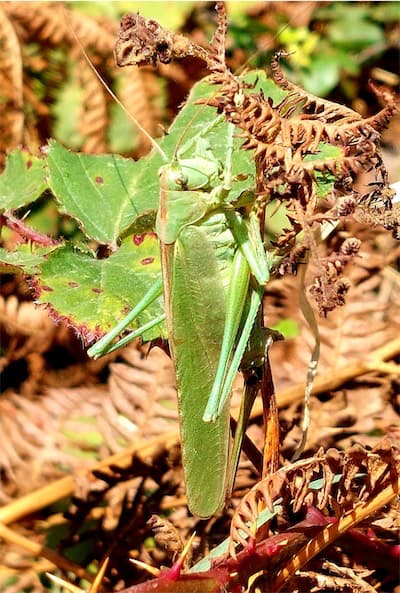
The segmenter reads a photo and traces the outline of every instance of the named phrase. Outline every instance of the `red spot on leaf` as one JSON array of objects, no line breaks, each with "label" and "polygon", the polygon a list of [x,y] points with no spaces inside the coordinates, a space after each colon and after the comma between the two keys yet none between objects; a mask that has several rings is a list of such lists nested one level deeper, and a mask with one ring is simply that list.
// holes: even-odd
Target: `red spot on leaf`
[{"label": "red spot on leaf", "polygon": [[71,281],[67,283],[69,284],[68,285],[72,288],[75,288],[79,286],[79,284],[77,282]]},{"label": "red spot on leaf", "polygon": [[133,240],[134,244],[138,246],[139,245],[144,241],[145,235],[146,234],[138,234],[133,236]]},{"label": "red spot on leaf", "polygon": [[42,285],[41,288],[43,291],[52,292],[53,290],[54,289],[46,285]]},{"label": "red spot on leaf", "polygon": [[100,294],[104,291],[102,289],[96,288],[92,288],[92,290],[91,288],[92,292],[99,294]]},{"label": "red spot on leaf", "polygon": [[143,259],[142,259],[140,263],[143,265],[148,265],[154,262],[154,257],[148,257]]},{"label": "red spot on leaf", "polygon": [[26,168],[29,169],[32,167],[32,161],[30,160],[29,159],[26,163]]},{"label": "red spot on leaf", "polygon": [[97,176],[95,179],[96,183],[102,184],[103,182],[104,184],[104,180],[101,176]]},{"label": "red spot on leaf", "polygon": [[130,308],[128,305],[124,307],[123,307],[121,311],[122,316],[123,315],[127,315],[131,309]]}]

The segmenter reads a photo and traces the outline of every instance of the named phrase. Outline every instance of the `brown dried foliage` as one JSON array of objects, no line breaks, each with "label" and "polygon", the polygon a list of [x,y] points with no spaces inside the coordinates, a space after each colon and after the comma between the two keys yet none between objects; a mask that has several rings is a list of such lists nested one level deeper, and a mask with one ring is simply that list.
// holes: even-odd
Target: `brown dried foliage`
[{"label": "brown dried foliage", "polygon": [[[2,103],[0,155],[23,143],[33,148],[46,142],[51,133],[51,106],[59,89],[64,83],[69,61],[73,62],[82,91],[78,128],[83,140],[81,150],[88,152],[104,152],[110,149],[107,142],[107,128],[110,122],[110,109],[113,102],[84,58],[75,36],[85,45],[91,59],[106,78],[117,84],[120,77],[125,79],[110,61],[114,42],[114,24],[97,20],[66,6],[60,2],[0,2],[0,52],[1,56],[0,79],[4,99]],[[156,133],[160,115],[153,99],[154,91],[148,92],[148,77],[153,76],[152,69],[142,72],[136,68],[129,72],[130,97],[139,97],[140,100],[130,100],[127,105],[129,112],[152,134]],[[35,77],[46,76],[45,96],[38,95],[34,85]],[[61,58],[54,59],[54,49],[65,50]],[[33,53],[27,49],[33,42],[40,47]],[[139,148],[138,153],[148,148],[147,138]],[[136,145],[133,139],[132,148]]]},{"label": "brown dried foliage", "polygon": [[121,20],[117,43],[114,50],[117,66],[139,65],[155,65],[159,62],[166,65],[173,60],[189,56],[197,56],[207,61],[207,52],[182,35],[171,32],[165,29],[158,23],[151,19],[147,19],[138,14],[127,14]]},{"label": "brown dried foliage", "polygon": [[[168,454],[161,448],[148,459],[144,459],[139,455],[133,457],[128,467],[121,467],[115,464],[105,470],[94,470],[92,475],[79,478],[69,510],[64,514],[68,521],[68,532],[60,545],[60,549],[68,549],[74,542],[82,541],[93,536],[91,532],[82,530],[82,525],[91,518],[96,518],[96,554],[102,557],[109,556],[114,575],[109,578],[116,583],[120,581],[121,576],[137,572],[136,579],[140,573],[140,569],[134,569],[126,550],[132,550],[132,556],[150,563],[164,562],[174,557],[183,548],[183,542],[178,530],[179,525],[174,525],[165,519],[151,517],[156,512],[160,512],[163,501],[175,498],[177,493],[182,491],[182,476],[179,451],[172,449]],[[145,544],[146,538],[154,534],[160,546],[150,550]]]},{"label": "brown dried foliage", "polygon": [[[236,544],[246,545],[246,536],[254,538],[254,526],[261,511],[266,508],[274,512],[274,503],[278,498],[279,515],[284,516],[291,512],[297,513],[302,509],[312,506],[332,512],[336,517],[340,517],[357,505],[373,499],[391,483],[397,492],[400,475],[400,454],[399,445],[383,439],[371,452],[356,444],[344,453],[335,449],[328,449],[325,453],[321,448],[314,457],[301,460],[282,468],[259,482],[244,496],[235,512],[231,522],[230,543],[230,554],[235,555]],[[317,487],[313,487],[312,481],[319,480]]]},{"label": "brown dried foliage", "polygon": [[107,107],[107,103],[103,88],[97,77],[83,56],[77,59],[80,84],[84,91],[79,122],[79,129],[85,140],[82,147],[83,152],[92,153],[104,153],[107,149],[106,135],[108,119]]},{"label": "brown dried foliage", "polygon": [[[0,298],[0,316],[1,338],[4,353],[0,360],[3,391],[0,406],[0,438],[5,441],[0,453],[0,469],[3,478],[0,490],[0,500],[7,501],[10,495],[22,494],[37,487],[52,475],[54,479],[65,471],[60,468],[61,462],[72,469],[93,463],[97,455],[104,457],[121,451],[134,439],[155,436],[173,429],[177,424],[177,413],[173,403],[176,398],[173,375],[169,360],[161,351],[154,349],[149,355],[134,346],[125,350],[119,358],[113,357],[96,361],[88,361],[78,341],[66,327],[55,325],[44,310],[36,307],[32,302],[19,303],[15,295],[6,299]],[[107,385],[99,384],[98,374],[107,367]],[[86,451],[89,455],[87,462],[79,458],[79,451]],[[90,441],[90,434],[97,434],[95,441]],[[25,479],[29,467],[30,480]],[[85,418],[93,418],[94,422],[88,422]]]},{"label": "brown dried foliage", "polygon": [[2,58],[0,62],[0,84],[2,95],[0,117],[0,137],[4,147],[14,147],[22,141],[23,133],[24,117],[22,109],[23,101],[22,66],[21,52],[16,33],[9,19],[3,9],[0,8],[0,46],[2,49]]}]

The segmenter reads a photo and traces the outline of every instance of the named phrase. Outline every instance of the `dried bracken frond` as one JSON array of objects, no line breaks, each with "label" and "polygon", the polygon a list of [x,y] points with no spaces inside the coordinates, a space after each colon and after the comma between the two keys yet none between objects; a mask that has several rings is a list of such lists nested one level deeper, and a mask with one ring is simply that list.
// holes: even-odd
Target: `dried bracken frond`
[{"label": "dried bracken frond", "polygon": [[309,288],[309,291],[312,295],[317,305],[321,316],[326,316],[328,312],[344,304],[346,295],[351,285],[348,279],[341,277],[345,266],[359,251],[361,245],[361,241],[355,238],[348,238],[343,242],[338,251],[332,251],[327,258],[319,258],[320,269],[319,274]]},{"label": "dried bracken frond", "polygon": [[[393,267],[400,253],[400,246],[382,230],[365,228],[361,232],[360,225],[353,222],[346,227],[346,234],[358,236],[362,241],[362,247],[358,255],[347,268],[346,274],[352,286],[344,308],[319,321],[319,327],[324,347],[321,352],[320,369],[322,373],[367,356],[369,352],[384,345],[390,337],[395,338],[400,329],[399,323],[400,315],[398,294],[399,280]],[[304,339],[308,343],[308,330],[299,318],[297,301],[293,299],[293,292],[297,291],[298,278],[286,275],[282,278],[274,279],[267,285],[265,308],[265,318],[269,324],[276,324],[281,319],[296,319],[301,328],[301,337],[276,344],[271,352],[276,379],[281,388],[288,385],[293,372],[292,363],[297,360],[298,370],[304,368],[306,353],[304,346]],[[337,254],[337,239],[332,239],[335,245],[326,244],[319,260],[330,261],[330,250]],[[309,271],[312,284],[319,268],[311,265]],[[374,245],[386,240],[384,252],[380,253]]]},{"label": "dried bracken frond", "polygon": [[0,118],[0,152],[4,152],[16,146],[22,142],[23,134],[24,117],[22,109],[23,101],[22,72],[22,65],[21,52],[17,37],[11,23],[3,10],[0,7],[0,46],[2,53],[2,59],[0,63],[0,86],[2,91]]},{"label": "dried bracken frond", "polygon": [[398,203],[393,204],[392,200],[396,192],[382,182],[373,182],[368,185],[374,189],[368,193],[358,196],[355,218],[361,222],[376,225],[382,225],[387,229],[392,231],[393,236],[398,240],[400,237],[400,208]]},{"label": "dried bracken frond", "polygon": [[[159,87],[155,83],[153,73],[148,70],[140,70],[136,68],[129,68],[122,71],[120,75],[120,87],[119,96],[124,105],[130,113],[134,114],[145,130],[153,137],[157,135],[157,122],[161,120],[161,115],[155,106],[154,100],[160,91]],[[143,151],[150,148],[150,143],[147,136],[141,134],[141,146]]]},{"label": "dried bracken frond", "polygon": [[7,366],[26,357],[28,361],[32,359],[32,355],[36,359],[40,354],[48,349],[58,331],[57,328],[49,317],[45,310],[38,308],[31,302],[19,302],[15,295],[5,299],[0,296],[0,321],[2,329],[2,341],[3,353],[0,359],[0,369],[3,373]]},{"label": "dried bracken frond", "polygon": [[[152,527],[147,523],[154,510],[160,508],[161,500],[166,496],[174,496],[181,487],[182,476],[178,466],[179,462],[179,454],[166,456],[162,447],[144,461],[139,454],[132,457],[130,465],[121,467],[115,464],[106,470],[94,470],[90,479],[83,477],[78,481],[72,502],[65,516],[69,522],[69,531],[59,546],[63,549],[67,549],[75,542],[95,537],[97,553],[109,556],[114,570],[115,579],[121,579],[130,565],[128,574],[132,574],[132,565],[129,561],[126,551],[131,550],[134,557],[140,553],[141,557],[148,561],[151,557],[151,551],[145,551],[145,539],[152,534]],[[157,558],[167,560],[170,552],[178,552],[181,545],[178,538],[177,546],[171,547],[165,552],[162,545],[155,550]],[[82,527],[90,517],[96,517],[96,532],[86,531]],[[174,539],[172,533],[176,529],[171,524],[170,533]]]},{"label": "dried bracken frond", "polygon": [[[62,109],[58,98],[68,84],[67,72],[71,63],[82,93],[74,96],[79,114],[75,128],[80,142],[79,149],[88,152],[105,152],[111,150],[107,133],[110,122],[112,101],[84,58],[77,39],[82,43],[102,74],[113,85],[123,88],[121,75],[110,60],[114,41],[114,24],[97,20],[61,3],[55,2],[1,2],[2,13],[0,33],[4,39],[0,47],[1,60],[0,75],[3,91],[7,92],[8,102],[4,104],[4,116],[2,120],[2,137],[7,143],[0,146],[0,151],[4,151],[16,144],[23,142],[33,148],[48,141],[49,127],[53,125],[53,106]],[[152,105],[154,101],[154,89],[148,93],[150,85],[143,80],[155,75],[149,71],[143,73],[135,68],[129,75],[129,87],[139,93],[130,95],[127,108],[133,119],[137,121],[151,133],[157,132],[158,112]],[[140,146],[134,133],[131,143],[127,137],[125,144],[130,152],[138,150],[143,152],[149,148],[147,139]],[[33,83],[39,72],[46,81],[45,96],[40,95]],[[38,44],[38,50],[34,53],[25,50],[32,42]],[[56,117],[61,120],[63,115],[60,110]],[[35,77],[29,75],[33,70]]]},{"label": "dried bracken frond", "polygon": [[280,66],[280,58],[288,55],[281,51],[276,54],[272,60],[271,65],[271,69],[274,80],[280,87],[289,92],[280,104],[280,110],[282,114],[289,115],[289,109],[293,109],[296,105],[300,104],[303,112],[319,118],[326,123],[335,123],[338,119],[343,123],[351,124],[362,121],[362,116],[348,107],[321,98],[306,92],[300,87],[289,81],[283,72]]},{"label": "dried bracken frond", "polygon": [[104,90],[98,79],[84,58],[81,57],[77,59],[80,83],[84,91],[79,120],[79,130],[85,139],[82,150],[89,153],[102,153],[106,152],[106,131],[108,120],[106,98],[104,94]]},{"label": "dried bracken frond", "polygon": [[20,334],[37,338],[37,343],[34,344],[31,349],[39,350],[39,343],[45,341],[43,333],[54,332],[56,329],[53,323],[44,309],[37,307],[31,302],[19,302],[16,296],[13,295],[7,298],[0,297],[0,321],[4,330],[11,336]]},{"label": "dried bracken frond", "polygon": [[[395,96],[391,95],[385,108],[376,117],[365,120],[348,108],[326,101],[322,101],[302,91],[291,92],[275,107],[260,94],[245,92],[236,78],[227,69],[221,76],[221,62],[219,58],[212,70],[212,81],[223,86],[217,96],[207,102],[225,114],[228,120],[244,130],[245,138],[244,148],[255,150],[258,174],[258,191],[268,193],[268,197],[286,197],[289,201],[294,199],[295,188],[302,183],[305,203],[303,208],[314,199],[315,186],[313,182],[316,171],[333,173],[336,183],[363,169],[369,170],[374,167],[386,182],[386,176],[380,156],[379,133],[387,123],[396,108]],[[343,149],[343,156],[335,159],[303,161],[309,154],[319,154],[321,141]],[[287,87],[276,58],[273,69],[277,82]],[[286,184],[284,196],[278,187]]]},{"label": "dried bracken frond", "polygon": [[[254,538],[254,526],[261,510],[268,507],[272,512],[274,502],[279,498],[279,505],[287,511],[297,512],[303,507],[315,506],[319,509],[325,509],[329,506],[338,518],[357,504],[374,498],[391,483],[397,487],[400,474],[400,451],[396,445],[385,439],[370,452],[357,444],[346,452],[330,449],[324,453],[321,449],[313,458],[300,460],[279,470],[256,484],[241,501],[232,518],[230,540],[230,554],[234,554],[236,544],[246,545],[244,534]],[[318,487],[311,483],[318,479]]]},{"label": "dried bracken frond", "polygon": [[[170,360],[159,349],[153,349],[147,357],[139,350],[135,348],[128,348],[123,353],[123,362],[115,362],[110,365],[109,392],[109,397],[103,401],[104,411],[104,422],[108,425],[110,430],[116,430],[115,441],[120,440],[122,436],[130,440],[133,435],[137,438],[153,436],[172,429],[177,424],[177,412],[175,406],[171,406],[168,402],[174,402],[176,398],[175,382]],[[130,424],[126,423],[126,429],[120,419],[122,415],[130,419]],[[115,450],[120,450],[121,446]]]},{"label": "dried bracken frond", "polygon": [[[47,368],[46,352],[55,346],[65,330],[54,325],[45,311],[34,307],[33,303],[25,303],[19,306],[15,298],[11,297],[3,302],[3,312],[0,317],[7,334],[3,344],[8,346],[7,355],[2,361],[3,370],[14,361],[26,361],[28,375],[20,389],[22,394],[10,389],[4,392],[1,405],[0,424],[0,433],[4,443],[0,456],[0,465],[8,490],[15,489],[22,491],[33,488],[40,476],[50,473],[59,475],[58,467],[61,461],[71,468],[82,465],[82,460],[76,453],[81,449],[103,456],[121,451],[133,439],[169,431],[177,425],[177,413],[173,405],[169,405],[176,397],[169,360],[162,352],[156,349],[147,357],[135,347],[127,349],[124,353],[125,362],[115,362],[111,364],[108,386],[81,386],[83,378],[88,382],[91,363],[70,365],[65,375]],[[23,478],[29,465],[31,482]],[[94,417],[94,423],[87,420]]]},{"label": "dried bracken frond", "polygon": [[3,8],[11,18],[24,28],[24,38],[35,37],[54,46],[58,46],[64,43],[74,45],[73,30],[79,38],[84,39],[87,46],[94,48],[100,53],[108,56],[113,44],[113,34],[91,18],[83,14],[78,14],[70,10],[61,3],[45,2],[31,2],[22,4],[21,2],[3,2]]}]

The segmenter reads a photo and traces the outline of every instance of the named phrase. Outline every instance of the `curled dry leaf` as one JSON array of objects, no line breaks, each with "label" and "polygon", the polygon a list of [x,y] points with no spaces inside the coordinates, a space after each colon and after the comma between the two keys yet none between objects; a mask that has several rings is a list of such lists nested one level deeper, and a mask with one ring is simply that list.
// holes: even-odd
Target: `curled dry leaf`
[{"label": "curled dry leaf", "polygon": [[[167,519],[158,515],[152,515],[146,524],[151,528],[155,535],[155,539],[158,545],[165,548],[172,557],[174,561],[184,548],[184,542],[177,528]],[[190,566],[190,558],[191,554],[188,555],[190,556],[186,558],[186,564]]]}]

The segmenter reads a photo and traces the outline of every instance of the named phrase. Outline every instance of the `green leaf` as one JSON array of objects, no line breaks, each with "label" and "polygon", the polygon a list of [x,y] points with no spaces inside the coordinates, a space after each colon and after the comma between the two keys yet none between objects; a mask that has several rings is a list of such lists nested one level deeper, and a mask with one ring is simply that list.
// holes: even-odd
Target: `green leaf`
[{"label": "green leaf", "polygon": [[357,76],[360,71],[361,67],[360,63],[358,61],[358,54],[350,52],[349,51],[339,47],[334,47],[336,48],[332,48],[332,54],[337,62],[340,69],[345,71],[345,72],[354,76]]},{"label": "green leaf", "polygon": [[[343,150],[341,147],[324,143],[320,143],[318,146],[318,152],[313,154],[309,154],[304,157],[304,161],[309,162],[319,160],[327,160],[340,161],[344,155]],[[317,189],[317,195],[321,198],[327,195],[333,188],[336,178],[334,174],[326,171],[322,172],[317,170],[315,173],[315,177]]]},{"label": "green leaf", "polygon": [[[42,265],[37,288],[39,295],[38,302],[51,307],[59,316],[69,319],[89,339],[109,330],[135,305],[160,275],[160,265],[158,253],[158,242],[154,235],[149,234],[142,237],[128,238],[123,242],[119,250],[107,259],[98,260],[90,253],[84,253],[66,246],[54,251]],[[148,322],[163,312],[163,306],[160,298],[140,315],[133,329]],[[158,326],[145,334],[143,338],[148,341],[163,333]]]},{"label": "green leaf", "polygon": [[[100,432],[93,430],[85,430],[84,422],[82,422],[78,432],[75,430],[70,430],[66,428],[61,431],[69,441],[79,446],[83,446],[91,448],[92,450],[100,447],[104,443],[104,439],[100,433]],[[79,422],[79,418],[74,418],[75,426]]]},{"label": "green leaf", "polygon": [[110,122],[107,129],[108,142],[112,152],[122,153],[132,151],[137,147],[141,140],[136,127],[132,121],[127,116],[117,103],[112,103],[110,110]]},{"label": "green leaf", "polygon": [[323,54],[314,57],[310,64],[310,67],[304,72],[302,77],[303,83],[307,91],[318,96],[325,96],[338,84],[340,76],[339,63],[334,54]]},{"label": "green leaf", "polygon": [[[78,220],[87,236],[101,243],[116,245],[118,238],[126,234],[146,215],[149,219],[149,225],[153,222],[159,199],[159,168],[165,162],[159,152],[154,150],[147,156],[136,162],[114,155],[89,155],[74,153],[51,141],[48,153],[49,185],[59,201],[62,212],[71,216]],[[226,132],[228,124],[216,116],[214,108],[196,104],[199,99],[203,99],[216,92],[215,87],[203,81],[194,86],[187,103],[181,110],[166,136],[161,140],[160,145],[166,156],[166,162],[171,162],[178,151],[182,157],[195,156],[196,141],[200,136],[205,137],[212,148],[215,157],[224,163],[226,148]],[[233,164],[233,175],[240,174],[249,176],[241,183],[236,184],[232,199],[254,182],[255,168],[247,152],[239,150],[242,140],[235,138],[235,158]],[[251,82],[257,81],[255,92],[262,87],[266,96],[271,96],[275,102],[281,100],[284,94],[273,82],[268,80],[263,72],[254,72],[245,79]],[[143,230],[151,230],[149,226]]]},{"label": "green leaf", "polygon": [[23,271],[26,275],[35,275],[39,273],[41,264],[45,261],[45,255],[53,248],[41,248],[32,253],[30,246],[25,244],[20,246],[14,251],[8,251],[4,248],[0,248],[0,272],[6,273]]},{"label": "green leaf", "polygon": [[73,1],[73,8],[84,13],[96,18],[104,17],[116,20],[125,13],[130,12],[139,11],[141,15],[147,18],[155,19],[160,22],[163,27],[172,30],[176,30],[183,25],[188,14],[195,4],[194,0],[173,0],[168,2],[168,10],[166,10],[165,0],[154,1],[140,0],[134,4],[130,1],[121,1],[98,0],[95,2],[89,2],[86,0]]},{"label": "green leaf", "polygon": [[[188,14],[195,4],[194,0],[170,0],[166,6],[165,0],[151,1],[152,2],[145,1],[139,2],[140,10],[140,14],[146,18],[155,19],[165,28],[171,30],[176,30],[183,25]],[[132,12],[132,2],[120,2],[123,12]],[[105,2],[105,4],[110,4],[110,2]]]},{"label": "green leaf", "polygon": [[68,65],[68,78],[63,83],[55,92],[55,100],[50,106],[52,117],[54,118],[53,133],[55,137],[59,142],[64,143],[69,147],[73,149],[77,149],[82,146],[84,139],[79,130],[80,110],[82,106],[83,94],[83,89],[77,77],[76,62],[71,61]]},{"label": "green leaf", "polygon": [[272,329],[273,329],[282,333],[285,339],[289,339],[294,338],[298,336],[300,332],[299,325],[297,321],[293,319],[281,319],[278,323],[274,325]]},{"label": "green leaf", "polygon": [[7,155],[5,171],[0,175],[0,211],[11,210],[17,209],[31,203],[39,198],[46,188],[44,161],[31,155],[28,151],[18,149]]},{"label": "green leaf", "polygon": [[333,44],[349,49],[355,50],[359,50],[366,47],[377,44],[382,44],[385,42],[384,31],[379,25],[365,19],[360,19],[352,18],[356,15],[350,12],[345,19],[334,21],[329,25],[328,31],[328,35]]},{"label": "green leaf", "polygon": [[373,4],[370,8],[371,14],[375,20],[383,22],[390,22],[395,21],[397,24],[399,20],[399,3],[391,1],[392,2],[378,2]]},{"label": "green leaf", "polygon": [[137,178],[139,165],[130,159],[126,159],[115,155],[87,155],[80,153],[73,153],[51,140],[48,153],[49,185],[60,204],[60,211],[73,217],[80,222],[83,230],[88,237],[105,244],[116,245],[118,237],[129,225],[131,220],[137,215],[138,211],[157,207],[157,203],[150,204],[146,193],[137,193],[135,203],[132,199]]}]

